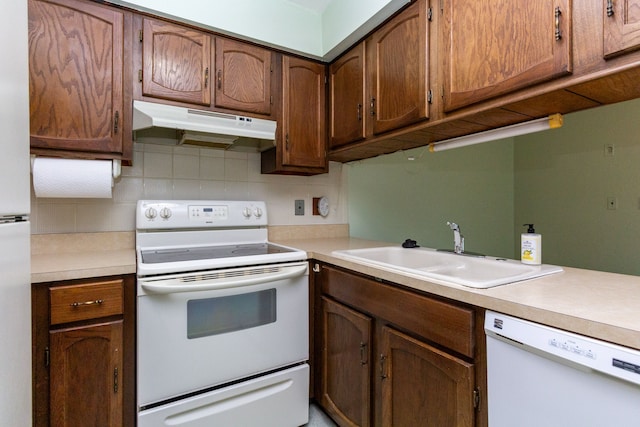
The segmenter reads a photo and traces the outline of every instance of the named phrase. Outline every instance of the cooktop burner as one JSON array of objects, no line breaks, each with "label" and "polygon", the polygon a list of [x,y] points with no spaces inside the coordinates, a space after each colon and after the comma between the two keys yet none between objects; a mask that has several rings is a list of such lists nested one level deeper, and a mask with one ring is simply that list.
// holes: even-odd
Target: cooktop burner
[{"label": "cooktop burner", "polygon": [[249,256],[266,255],[285,253],[294,251],[288,248],[268,243],[259,243],[255,244],[249,244],[183,248],[175,248],[159,250],[141,250],[142,262],[146,264],[153,264],[186,261],[206,260]]}]

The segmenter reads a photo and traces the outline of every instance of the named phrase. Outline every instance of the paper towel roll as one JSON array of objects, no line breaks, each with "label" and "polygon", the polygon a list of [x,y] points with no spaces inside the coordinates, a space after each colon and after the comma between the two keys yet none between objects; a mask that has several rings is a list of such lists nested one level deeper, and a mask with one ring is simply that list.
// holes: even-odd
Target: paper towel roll
[{"label": "paper towel roll", "polygon": [[63,198],[111,198],[113,185],[112,164],[111,160],[88,160],[36,157],[33,163],[33,184],[36,197]]}]

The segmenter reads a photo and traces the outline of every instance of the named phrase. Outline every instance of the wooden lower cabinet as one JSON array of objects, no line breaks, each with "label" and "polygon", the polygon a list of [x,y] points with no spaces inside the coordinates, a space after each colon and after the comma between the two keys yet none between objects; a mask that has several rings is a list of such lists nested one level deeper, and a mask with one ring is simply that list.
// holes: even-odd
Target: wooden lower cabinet
[{"label": "wooden lower cabinet", "polygon": [[407,426],[470,427],[474,426],[474,365],[457,358],[430,345],[386,326],[382,330],[382,336],[380,348],[380,370],[382,399],[381,406],[382,426]]},{"label": "wooden lower cabinet", "polygon": [[486,407],[480,398],[486,383],[484,364],[484,338],[481,327],[484,312],[476,308],[411,291],[328,265],[320,264],[315,268],[316,300],[315,361],[316,388],[315,395],[319,404],[339,426],[394,426],[398,427],[409,426],[465,427],[486,426]]},{"label": "wooden lower cabinet", "polygon": [[33,406],[33,426],[70,427],[115,427],[135,425],[135,278],[131,275],[94,279],[32,284],[34,401]]},{"label": "wooden lower cabinet", "polygon": [[123,363],[122,351],[123,321],[119,320],[103,324],[75,327],[50,332],[50,350],[51,358],[50,389],[51,415],[50,426],[122,426],[122,415],[123,397],[119,382]]},{"label": "wooden lower cabinet", "polygon": [[370,375],[370,369],[372,334],[372,326],[373,320],[367,316],[322,296],[322,336],[323,354],[321,360],[322,368],[320,403],[331,416],[343,426],[370,426],[370,392],[371,388]]}]

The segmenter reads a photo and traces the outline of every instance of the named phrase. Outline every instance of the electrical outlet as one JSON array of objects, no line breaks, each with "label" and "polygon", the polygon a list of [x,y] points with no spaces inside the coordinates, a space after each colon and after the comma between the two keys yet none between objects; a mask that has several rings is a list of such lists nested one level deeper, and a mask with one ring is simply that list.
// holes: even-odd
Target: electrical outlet
[{"label": "electrical outlet", "polygon": [[304,215],[305,206],[304,205],[304,200],[295,200],[295,205],[294,203],[295,214],[296,216],[300,216]]},{"label": "electrical outlet", "polygon": [[615,153],[615,148],[613,143],[608,143],[604,145],[604,155],[607,157],[613,157]]},{"label": "electrical outlet", "polygon": [[610,210],[616,210],[617,208],[617,203],[618,205],[617,198],[614,196],[611,196],[607,197],[607,209]]}]

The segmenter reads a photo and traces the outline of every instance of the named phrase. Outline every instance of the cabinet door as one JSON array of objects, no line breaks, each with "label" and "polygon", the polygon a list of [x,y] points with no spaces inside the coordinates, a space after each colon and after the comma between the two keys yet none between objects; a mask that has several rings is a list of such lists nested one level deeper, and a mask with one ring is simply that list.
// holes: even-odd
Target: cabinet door
[{"label": "cabinet door", "polygon": [[343,305],[322,296],[322,331],[321,390],[320,403],[331,416],[342,426],[354,426],[366,427],[370,425],[370,374],[372,319]]},{"label": "cabinet door", "polygon": [[123,144],[123,61],[124,13],[117,9],[103,7],[95,3],[70,0],[29,0],[28,8],[29,36],[29,59],[30,123],[31,147],[39,149],[55,149],[69,151],[123,154]]},{"label": "cabinet door", "polygon": [[223,38],[217,36],[215,44],[215,106],[235,110],[267,115],[271,115],[272,97],[271,88],[273,57],[276,53],[263,48]]},{"label": "cabinet door", "polygon": [[498,5],[492,0],[450,0],[445,3],[443,25],[443,50],[445,95],[444,110],[449,111],[557,77],[568,74],[572,71],[571,52],[571,28],[572,14],[570,0],[502,1]]},{"label": "cabinet door", "polygon": [[603,0],[605,9],[604,16],[604,56],[608,57],[640,48],[640,0]]},{"label": "cabinet door", "polygon": [[428,80],[428,53],[427,10],[425,0],[419,0],[377,31],[366,41],[367,49],[369,92],[369,104],[368,109],[371,120],[372,132],[378,134],[399,128],[428,118],[427,94]]},{"label": "cabinet door", "polygon": [[365,43],[360,43],[330,66],[330,137],[330,144],[331,148],[357,141],[365,137],[364,116],[365,100],[364,96],[365,92]]},{"label": "cabinet door", "polygon": [[123,394],[121,390],[123,326],[123,322],[121,320],[108,323],[51,331],[50,336],[51,363],[50,368],[50,420],[52,427],[100,426],[109,427],[121,426],[123,422],[122,412]]},{"label": "cabinet door", "polygon": [[282,162],[283,166],[322,168],[326,168],[326,149],[325,116],[326,112],[325,75],[325,66],[315,62],[283,55],[283,65],[282,69],[283,77],[283,130],[281,136],[283,140],[283,157]]},{"label": "cabinet door", "polygon": [[473,384],[474,378],[474,369],[472,364],[467,363],[424,343],[388,327],[382,329],[380,367],[382,395],[382,426],[411,426],[470,427],[474,426]]},{"label": "cabinet door", "polygon": [[211,56],[211,36],[203,32],[165,22],[144,18],[143,23],[143,33],[142,37],[143,51],[142,74],[142,94],[146,96],[209,106],[211,101],[211,92],[209,88]]}]

